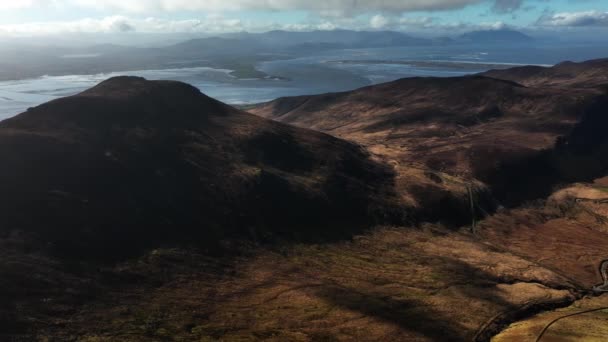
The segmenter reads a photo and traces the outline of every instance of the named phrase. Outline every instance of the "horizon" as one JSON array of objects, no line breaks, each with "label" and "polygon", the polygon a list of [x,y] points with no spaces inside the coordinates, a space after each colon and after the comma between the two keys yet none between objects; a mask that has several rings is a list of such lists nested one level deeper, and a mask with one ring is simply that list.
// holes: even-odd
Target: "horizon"
[{"label": "horizon", "polygon": [[277,30],[300,32],[342,30],[369,31],[394,31],[424,37],[456,36],[469,31],[505,29],[517,30],[533,36],[569,39],[599,39],[603,36],[608,36],[608,2],[597,0],[578,2],[563,0],[487,0],[383,1],[356,1],[336,0],[320,3],[295,0],[269,1],[258,2],[246,0],[224,1],[184,1],[180,0],[128,1],[103,0],[99,1],[77,0],[16,0],[0,4],[0,39],[29,38],[88,35],[112,36],[127,41],[146,35],[204,36],[243,32],[259,33]]}]

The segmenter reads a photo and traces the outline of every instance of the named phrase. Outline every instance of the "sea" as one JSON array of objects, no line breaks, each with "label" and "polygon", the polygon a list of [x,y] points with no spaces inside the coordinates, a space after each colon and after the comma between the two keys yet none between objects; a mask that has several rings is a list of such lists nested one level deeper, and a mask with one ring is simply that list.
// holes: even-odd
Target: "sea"
[{"label": "sea", "polygon": [[407,77],[452,77],[478,73],[495,68],[504,68],[521,65],[535,65],[550,66],[563,61],[579,61],[608,57],[608,46],[561,44],[549,44],[532,47],[514,48],[510,46],[480,46],[468,45],[458,46],[404,47],[361,49],[347,49],[324,51],[296,58],[275,60],[259,63],[256,68],[272,76],[265,79],[238,79],[230,75],[230,70],[203,67],[155,70],[145,70],[84,75],[46,76],[29,79],[0,82],[0,120],[12,117],[32,107],[57,98],[72,95],[91,87],[108,78],[121,75],[141,76],[153,80],[176,80],[189,83],[199,88],[203,93],[232,105],[244,105],[269,101],[280,97],[345,91]]}]

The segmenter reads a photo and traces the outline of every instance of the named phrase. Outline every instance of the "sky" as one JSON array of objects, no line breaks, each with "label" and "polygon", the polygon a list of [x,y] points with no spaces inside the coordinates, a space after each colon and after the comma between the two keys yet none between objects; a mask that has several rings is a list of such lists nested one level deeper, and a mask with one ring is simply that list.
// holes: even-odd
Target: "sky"
[{"label": "sky", "polygon": [[279,29],[297,31],[343,29],[368,30],[394,30],[429,35],[443,35],[480,29],[495,29],[510,28],[533,32],[595,32],[608,35],[608,0],[0,0],[0,36],[39,36],[69,33],[103,33],[122,34],[147,33],[206,33],[210,34],[246,31],[259,32]]}]

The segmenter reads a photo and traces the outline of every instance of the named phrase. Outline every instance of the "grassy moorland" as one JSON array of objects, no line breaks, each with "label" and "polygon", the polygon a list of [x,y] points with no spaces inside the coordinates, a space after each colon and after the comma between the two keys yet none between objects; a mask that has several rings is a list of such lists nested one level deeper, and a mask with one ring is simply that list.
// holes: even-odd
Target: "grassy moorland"
[{"label": "grassy moorland", "polygon": [[[478,236],[471,235],[466,229],[454,232],[437,225],[426,225],[416,228],[381,227],[347,241],[325,244],[292,244],[271,248],[241,245],[241,257],[209,258],[192,251],[173,249],[157,249],[143,256],[100,271],[104,278],[130,280],[117,287],[107,282],[99,297],[67,313],[62,311],[61,298],[51,296],[41,305],[49,312],[46,317],[37,317],[38,338],[52,337],[68,340],[76,338],[81,341],[192,341],[364,341],[387,340],[435,341],[484,341],[513,321],[553,307],[566,307],[586,294],[589,285],[599,282],[593,268],[608,246],[608,237],[602,232],[589,230],[587,223],[593,219],[574,204],[540,204],[495,215],[480,223]],[[553,231],[541,250],[530,232]],[[571,336],[587,336],[587,331],[565,325],[563,329],[573,329]],[[548,254],[569,244],[569,254]],[[601,312],[589,319],[602,319]],[[63,313],[52,317],[49,313]],[[589,248],[589,239],[595,247]]]}]

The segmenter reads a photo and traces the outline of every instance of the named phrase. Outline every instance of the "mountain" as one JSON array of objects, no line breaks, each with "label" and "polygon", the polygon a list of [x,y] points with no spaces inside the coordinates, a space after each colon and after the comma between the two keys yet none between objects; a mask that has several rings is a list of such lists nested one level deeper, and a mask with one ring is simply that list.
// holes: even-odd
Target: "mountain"
[{"label": "mountain", "polygon": [[228,59],[233,59],[246,56],[250,59],[255,58],[256,54],[293,54],[298,55],[325,50],[351,48],[374,48],[398,46],[418,46],[431,45],[433,41],[426,39],[413,37],[400,32],[386,31],[362,31],[340,30],[297,32],[277,30],[263,33],[240,33],[228,34],[217,37],[194,39],[174,45],[167,50],[174,54],[190,56],[198,55],[213,56],[221,55]]},{"label": "mountain", "polygon": [[354,48],[377,47],[403,46],[422,45],[428,45],[432,41],[421,38],[416,38],[400,32],[388,31],[364,31],[338,30],[322,30],[303,32],[295,32],[278,30],[261,33],[244,33],[228,35],[228,37],[251,41],[256,41],[263,45],[271,46],[275,49],[280,48],[287,48],[292,49],[301,45],[321,44],[333,48]]},{"label": "mountain", "polygon": [[239,37],[209,37],[205,38],[193,39],[182,42],[163,49],[163,53],[176,57],[181,56],[213,56],[217,55],[224,56],[241,56],[248,51],[260,51],[270,49],[271,46],[259,41],[251,39],[247,39]]},{"label": "mountain", "polygon": [[0,188],[3,194],[0,206],[4,230],[17,228],[52,244],[58,252],[83,258],[117,258],[160,245],[185,242],[213,249],[224,239],[313,239],[336,236],[345,231],[351,233],[386,214],[381,210],[390,208],[395,196],[391,187],[392,170],[376,162],[361,148],[324,134],[290,127],[242,112],[201,94],[196,88],[179,82],[147,81],[141,78],[121,77],[108,80],[81,94],[47,103],[0,123]]},{"label": "mountain", "polygon": [[[315,129],[348,140],[357,142],[387,159],[390,164],[396,165],[397,175],[411,175],[413,168],[421,168],[430,173],[448,174],[465,184],[472,179],[488,186],[494,197],[502,204],[516,205],[523,200],[546,195],[552,185],[546,183],[551,177],[543,177],[543,171],[534,177],[539,177],[522,187],[493,179],[499,171],[509,173],[509,165],[520,162],[554,147],[556,140],[572,131],[583,117],[604,110],[607,96],[604,91],[593,89],[567,89],[526,87],[514,82],[479,76],[450,78],[410,78],[341,93],[283,98],[260,105],[249,111],[255,114],[300,127]],[[416,199],[416,188],[427,182],[412,185],[410,176],[397,176],[399,193],[408,193]],[[440,188],[454,189],[444,184]],[[460,191],[467,192],[464,186]]]},{"label": "mountain", "polygon": [[499,30],[484,30],[468,32],[458,37],[457,41],[480,44],[488,44],[511,43],[530,43],[535,40],[531,37],[518,31],[506,29],[501,29]]},{"label": "mountain", "polygon": [[539,87],[540,86],[558,86],[581,87],[585,88],[601,86],[608,84],[608,59],[598,59],[578,63],[572,62],[562,62],[552,67],[530,66],[519,67],[506,70],[491,70],[481,74],[489,77],[514,81],[527,86]]}]

